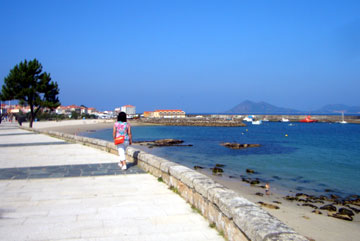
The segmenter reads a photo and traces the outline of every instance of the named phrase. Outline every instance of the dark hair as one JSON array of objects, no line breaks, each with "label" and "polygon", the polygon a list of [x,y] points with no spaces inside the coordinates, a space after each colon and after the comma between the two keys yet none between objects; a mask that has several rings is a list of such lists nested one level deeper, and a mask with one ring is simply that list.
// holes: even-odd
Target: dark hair
[{"label": "dark hair", "polygon": [[126,122],[127,122],[127,120],[126,113],[124,112],[120,112],[117,117],[117,121]]}]

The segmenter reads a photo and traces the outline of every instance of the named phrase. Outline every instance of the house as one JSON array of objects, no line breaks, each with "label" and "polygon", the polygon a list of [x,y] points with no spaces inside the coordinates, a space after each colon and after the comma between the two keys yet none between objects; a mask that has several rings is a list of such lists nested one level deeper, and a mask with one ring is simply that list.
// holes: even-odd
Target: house
[{"label": "house", "polygon": [[12,105],[10,109],[8,109],[8,113],[22,113],[26,114],[26,113],[30,112],[30,106]]},{"label": "house", "polygon": [[82,114],[86,114],[84,115],[88,114],[88,108],[87,108],[83,106],[80,107],[80,113]]},{"label": "house", "polygon": [[79,106],[73,105],[68,106],[66,107],[68,111],[72,112],[76,112],[80,114],[81,112],[81,107]]},{"label": "house", "polygon": [[96,112],[98,111],[94,108],[92,107],[87,109],[87,113],[91,115],[92,114],[98,113]]},{"label": "house", "polygon": [[128,118],[133,118],[136,114],[136,110],[135,106],[130,105],[126,105],[121,107],[121,111],[126,113]]},{"label": "house", "polygon": [[1,103],[1,107],[0,108],[1,114],[6,114],[7,113],[7,109],[10,107],[8,105],[4,104]]},{"label": "house", "polygon": [[126,113],[128,115],[134,115],[136,114],[136,110],[135,106],[130,105],[126,105],[121,107],[121,111]]},{"label": "house", "polygon": [[158,118],[185,118],[185,112],[181,110],[155,110],[153,114],[153,117]]},{"label": "house", "polygon": [[150,111],[146,111],[143,113],[143,117],[147,118],[152,117],[153,117],[153,113],[155,112]]}]

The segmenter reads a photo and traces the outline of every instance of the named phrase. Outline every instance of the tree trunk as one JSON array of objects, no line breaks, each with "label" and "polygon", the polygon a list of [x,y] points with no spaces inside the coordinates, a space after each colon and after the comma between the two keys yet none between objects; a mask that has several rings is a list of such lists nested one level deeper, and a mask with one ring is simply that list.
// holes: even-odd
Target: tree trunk
[{"label": "tree trunk", "polygon": [[29,127],[32,128],[33,126],[34,116],[34,112],[33,107],[34,106],[30,105],[30,114]]}]

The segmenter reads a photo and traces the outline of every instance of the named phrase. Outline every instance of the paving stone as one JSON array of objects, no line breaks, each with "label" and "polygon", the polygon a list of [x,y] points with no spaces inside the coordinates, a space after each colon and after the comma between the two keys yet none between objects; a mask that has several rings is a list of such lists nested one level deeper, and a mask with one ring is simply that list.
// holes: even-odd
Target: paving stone
[{"label": "paving stone", "polygon": [[[109,153],[97,150],[78,144],[61,145],[57,144],[42,145],[41,143],[59,142],[55,138],[39,134],[29,135],[1,135],[2,134],[29,133],[25,131],[12,128],[5,131],[1,123],[0,130],[0,144],[11,144],[23,140],[25,144],[35,140],[38,145],[1,147],[0,160],[5,160],[0,163],[0,240],[82,240],[121,240],[132,241],[139,240],[174,241],[179,240],[218,241],[223,239],[215,230],[208,227],[208,223],[198,214],[193,212],[188,204],[165,185],[159,182],[152,176],[145,173],[135,165],[129,163],[128,170],[122,171],[117,165],[118,157]],[[7,179],[11,176],[20,179],[16,180]],[[63,177],[66,175],[77,177]]]}]

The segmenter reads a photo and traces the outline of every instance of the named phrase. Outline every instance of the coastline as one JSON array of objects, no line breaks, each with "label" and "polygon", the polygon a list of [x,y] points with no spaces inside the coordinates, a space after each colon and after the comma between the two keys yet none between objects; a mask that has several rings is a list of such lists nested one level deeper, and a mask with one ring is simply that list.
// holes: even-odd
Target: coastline
[{"label": "coastline", "polygon": [[[297,202],[292,202],[283,199],[283,195],[273,192],[268,196],[259,196],[254,194],[258,192],[265,193],[263,188],[251,186],[242,182],[241,180],[229,178],[225,176],[214,176],[209,170],[203,169],[198,171],[208,176],[219,183],[237,192],[242,196],[252,202],[257,203],[261,201],[265,203],[274,204],[280,207],[280,209],[271,209],[264,207],[263,208],[271,214],[279,219],[286,224],[293,228],[299,233],[313,240],[324,240],[328,241],[343,240],[357,240],[360,235],[359,218],[359,214],[356,214],[355,220],[351,222],[329,217],[327,217],[327,210],[320,210],[324,213],[321,215],[313,213],[311,208],[297,205]],[[100,121],[96,123],[91,122],[89,123],[79,120],[77,123],[73,122],[50,123],[42,122],[43,124],[39,125],[40,121],[35,128],[51,130],[72,134],[76,134],[80,132],[94,131],[104,129],[111,128],[113,124],[113,121]],[[129,122],[134,126],[141,124],[134,122],[135,123]],[[280,204],[273,201],[282,202]]]},{"label": "coastline", "polygon": [[[50,131],[56,131],[68,134],[76,135],[80,133],[88,132],[92,132],[105,129],[113,128],[115,120],[70,120],[66,121],[54,121],[34,122],[33,128],[40,129]],[[136,121],[129,121],[131,126],[151,126],[155,124],[144,123]],[[28,126],[28,122],[24,122],[23,125]]]},{"label": "coastline", "polygon": [[[292,228],[297,232],[307,237],[311,240],[335,241],[340,240],[358,240],[360,233],[360,214],[355,214],[354,221],[346,221],[327,216],[327,210],[321,210],[322,214],[312,213],[312,208],[304,206],[299,202],[285,200],[282,195],[271,189],[270,190],[270,195],[265,194],[265,189],[258,186],[252,186],[243,182],[239,179],[235,179],[224,176],[216,176],[212,174],[210,170],[196,170],[202,173],[228,188],[235,191],[245,198],[254,203],[258,204],[261,202],[278,206],[278,209],[263,207],[268,212]],[[259,196],[254,193],[260,193],[264,194],[263,196]]]}]

